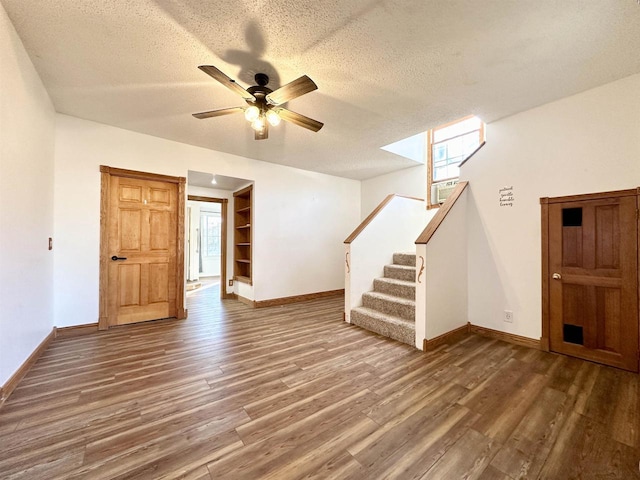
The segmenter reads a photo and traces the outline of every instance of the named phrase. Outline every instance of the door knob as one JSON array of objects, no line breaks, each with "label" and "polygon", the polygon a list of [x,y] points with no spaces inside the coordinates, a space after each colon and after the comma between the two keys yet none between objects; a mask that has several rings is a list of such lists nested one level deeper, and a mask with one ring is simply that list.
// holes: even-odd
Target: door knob
[{"label": "door knob", "polygon": [[562,277],[560,273],[553,273],[552,278],[555,280],[560,280]]},{"label": "door knob", "polygon": [[127,260],[127,258],[125,257],[119,257],[115,255],[111,257],[111,260],[114,261],[123,260]]}]

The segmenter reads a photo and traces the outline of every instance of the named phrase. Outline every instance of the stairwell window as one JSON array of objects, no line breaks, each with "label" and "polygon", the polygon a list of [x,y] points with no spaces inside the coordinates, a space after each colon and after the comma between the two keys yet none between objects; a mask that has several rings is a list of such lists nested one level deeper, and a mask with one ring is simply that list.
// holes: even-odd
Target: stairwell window
[{"label": "stairwell window", "polygon": [[459,178],[460,165],[476,151],[484,141],[485,128],[484,123],[478,117],[470,116],[432,129],[427,132],[427,188],[428,208],[437,208],[446,198]]}]

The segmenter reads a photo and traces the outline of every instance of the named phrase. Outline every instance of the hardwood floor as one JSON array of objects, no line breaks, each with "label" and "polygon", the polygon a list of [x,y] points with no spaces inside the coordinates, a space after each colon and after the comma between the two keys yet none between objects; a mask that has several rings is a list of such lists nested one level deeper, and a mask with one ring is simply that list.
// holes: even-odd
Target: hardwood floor
[{"label": "hardwood floor", "polygon": [[335,297],[279,307],[252,309],[236,301],[219,301],[212,288],[189,297],[189,319],[180,321],[161,321],[121,327],[87,336],[55,340],[0,410],[0,479],[121,479],[300,479],[304,478],[371,479],[563,479],[640,479],[640,383],[637,375],[567,357],[558,356],[471,335],[456,344],[442,346],[426,354],[342,322],[342,297]]}]

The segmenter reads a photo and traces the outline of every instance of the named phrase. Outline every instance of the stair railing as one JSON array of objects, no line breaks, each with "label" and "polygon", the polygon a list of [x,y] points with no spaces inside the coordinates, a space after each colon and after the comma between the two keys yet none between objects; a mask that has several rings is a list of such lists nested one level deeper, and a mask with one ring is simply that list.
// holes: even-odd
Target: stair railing
[{"label": "stair railing", "polygon": [[426,210],[423,199],[394,194],[387,196],[345,240],[345,309],[344,320],[350,323],[350,315],[351,309],[362,305],[362,297],[363,293],[373,290],[373,279],[383,276],[383,265],[391,263],[394,252],[415,252],[414,241],[435,212],[431,210]]},{"label": "stair railing", "polygon": [[440,208],[424,230],[416,239],[416,347],[425,350],[436,347],[447,336],[466,327],[468,319],[467,304],[467,256],[466,189],[469,183],[465,181],[457,184],[455,189]]}]

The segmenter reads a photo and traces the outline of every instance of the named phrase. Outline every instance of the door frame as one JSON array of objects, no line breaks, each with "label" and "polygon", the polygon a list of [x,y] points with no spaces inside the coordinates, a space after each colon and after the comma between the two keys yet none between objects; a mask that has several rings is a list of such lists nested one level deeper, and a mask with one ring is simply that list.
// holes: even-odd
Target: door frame
[{"label": "door frame", "polygon": [[222,224],[221,229],[221,264],[220,266],[221,274],[220,299],[228,299],[233,298],[233,294],[229,294],[226,292],[227,280],[227,258],[228,206],[229,200],[225,198],[209,197],[193,195],[188,195],[186,200],[221,204],[221,220]]},{"label": "door frame", "polygon": [[98,326],[99,330],[105,330],[109,328],[108,319],[108,262],[109,252],[108,221],[110,210],[110,189],[112,176],[177,184],[177,200],[176,245],[176,318],[180,320],[186,318],[188,313],[185,307],[185,262],[184,258],[185,240],[185,211],[186,207],[185,192],[186,178],[117,168],[101,165],[100,169],[101,175],[100,210],[100,253],[99,276],[99,313]]},{"label": "door frame", "polygon": [[[550,325],[551,317],[549,252],[549,204],[562,203],[575,201],[596,200],[615,197],[637,196],[637,202],[640,202],[640,187],[632,189],[576,195],[557,197],[546,197],[540,198],[541,210],[541,237],[542,241],[541,245],[542,281],[542,324],[541,349],[548,352],[550,351]],[[638,225],[637,233],[636,248],[640,248],[640,220],[638,214],[638,210],[636,210],[636,221]],[[638,281],[638,298],[640,302],[640,256],[639,254],[637,267]],[[637,321],[640,323],[640,313]],[[640,357],[638,360],[640,366]]]}]

